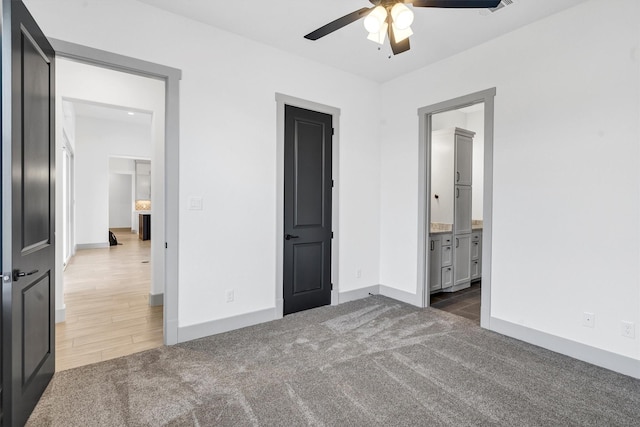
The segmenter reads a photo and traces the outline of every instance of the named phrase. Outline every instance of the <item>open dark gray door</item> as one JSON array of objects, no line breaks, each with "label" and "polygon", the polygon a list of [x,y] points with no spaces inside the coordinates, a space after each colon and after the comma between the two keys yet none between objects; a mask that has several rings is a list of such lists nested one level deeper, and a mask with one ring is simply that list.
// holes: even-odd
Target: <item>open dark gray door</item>
[{"label": "open dark gray door", "polygon": [[330,304],[331,300],[332,174],[332,116],[326,114],[286,105],[285,110],[285,131],[284,230],[285,234],[283,279],[284,315],[303,310]]},{"label": "open dark gray door", "polygon": [[54,137],[54,51],[21,1],[17,0],[2,0],[2,280],[2,392],[3,426],[24,425],[54,373],[55,324],[54,309],[55,294],[54,275],[54,175],[55,150]]}]

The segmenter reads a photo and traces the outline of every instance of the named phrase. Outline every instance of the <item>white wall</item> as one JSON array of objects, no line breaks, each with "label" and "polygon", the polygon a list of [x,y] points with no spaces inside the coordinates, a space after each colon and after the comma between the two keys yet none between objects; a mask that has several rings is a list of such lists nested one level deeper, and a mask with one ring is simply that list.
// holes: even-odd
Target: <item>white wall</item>
[{"label": "white wall", "polygon": [[[592,0],[441,62],[382,85],[382,93],[386,126],[382,126],[381,283],[409,292],[416,293],[418,137],[418,108],[496,86],[493,191],[493,243],[491,311],[492,317],[634,359],[640,359],[639,333],[634,340],[620,336],[621,320],[640,323],[639,226],[640,211],[639,52],[639,3],[635,0]],[[582,314],[586,311],[596,313],[595,329],[582,327]]]},{"label": "white wall", "polygon": [[133,208],[132,201],[132,182],[133,175],[117,173],[109,171],[109,228],[126,228],[131,229],[132,223],[132,212]]},{"label": "white wall", "polygon": [[114,156],[128,156],[138,158],[148,158],[151,153],[151,131],[150,126],[124,123],[119,121],[106,120],[82,116],[76,116],[76,225],[77,245],[87,244],[108,243],[109,213],[109,157]]},{"label": "white wall", "polygon": [[[341,292],[379,284],[379,244],[380,156],[377,129],[370,118],[378,116],[380,94],[378,84],[242,38],[238,36],[132,1],[67,0],[63,1],[26,0],[27,6],[48,36],[181,69],[183,73],[180,89],[180,195],[179,326],[183,327],[275,307],[276,271],[276,240],[283,237],[275,235],[276,195],[276,92],[340,108],[339,185],[339,288]],[[203,197],[204,211],[189,211],[186,206],[190,196]],[[226,289],[235,289],[235,302],[225,303]],[[362,270],[361,278],[356,277],[357,270]]]}]

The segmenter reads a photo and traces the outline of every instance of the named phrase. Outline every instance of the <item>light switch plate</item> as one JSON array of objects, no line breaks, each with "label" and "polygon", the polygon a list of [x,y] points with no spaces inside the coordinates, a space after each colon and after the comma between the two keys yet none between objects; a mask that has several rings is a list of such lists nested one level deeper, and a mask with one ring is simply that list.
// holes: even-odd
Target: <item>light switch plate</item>
[{"label": "light switch plate", "polygon": [[189,210],[203,210],[203,199],[200,197],[190,197],[189,200]]}]

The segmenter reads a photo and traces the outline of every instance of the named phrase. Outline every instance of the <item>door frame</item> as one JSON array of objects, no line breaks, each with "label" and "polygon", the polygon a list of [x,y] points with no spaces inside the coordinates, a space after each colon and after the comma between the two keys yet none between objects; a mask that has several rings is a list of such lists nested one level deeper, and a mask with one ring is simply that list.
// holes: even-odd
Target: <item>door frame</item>
[{"label": "door frame", "polygon": [[275,288],[276,318],[282,318],[284,306],[283,293],[284,249],[284,169],[285,135],[285,105],[312,110],[332,116],[332,124],[334,131],[332,142],[332,177],[334,184],[332,191],[332,230],[334,234],[331,245],[331,281],[332,285],[331,300],[331,305],[337,305],[339,301],[338,253],[340,236],[338,219],[339,207],[339,161],[340,109],[330,106],[283,94],[276,92],[275,97],[277,107],[276,120],[277,124],[276,165],[276,225],[275,229],[276,253],[276,284]]},{"label": "door frame", "polygon": [[429,252],[427,248],[429,231],[431,203],[431,176],[430,172],[432,140],[432,115],[461,108],[484,102],[484,173],[482,259],[481,316],[481,327],[490,329],[491,297],[492,234],[493,182],[493,150],[494,128],[494,100],[496,93],[496,87],[427,106],[418,109],[419,121],[419,148],[418,223],[418,263],[417,282],[418,301],[422,301],[422,307],[428,307],[430,303],[430,292],[428,287],[429,269]]},{"label": "door frame", "polygon": [[[62,250],[62,256],[64,264],[63,271],[71,257],[75,255],[75,231],[73,226],[75,223],[75,176],[74,172],[75,166],[75,154],[73,149],[70,144],[66,131],[63,130],[62,151],[62,157],[68,157],[67,163],[68,167],[66,171],[63,167],[62,170],[62,175],[68,174],[62,179],[68,181],[67,196],[68,198],[66,207],[68,216],[66,219],[62,214],[62,221],[68,223],[62,227],[63,240],[68,239],[69,250],[68,257]],[[65,201],[61,194],[63,206]],[[56,315],[59,313],[56,309]],[[66,226],[66,233],[64,232]]]},{"label": "door frame", "polygon": [[164,245],[164,257],[156,261],[164,264],[162,270],[165,276],[157,278],[164,280],[163,313],[164,345],[178,344],[178,287],[179,273],[178,269],[179,233],[179,83],[182,74],[181,70],[154,63],[56,39],[48,38],[58,57],[68,59],[87,64],[155,79],[165,81],[165,127],[164,150],[164,217],[163,238],[155,239],[160,246]]}]

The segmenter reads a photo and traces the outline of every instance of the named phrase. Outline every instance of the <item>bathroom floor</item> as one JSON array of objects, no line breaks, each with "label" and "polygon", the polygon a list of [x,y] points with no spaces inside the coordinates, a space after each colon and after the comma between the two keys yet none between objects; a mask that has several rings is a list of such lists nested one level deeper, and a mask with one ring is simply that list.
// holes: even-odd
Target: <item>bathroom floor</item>
[{"label": "bathroom floor", "polygon": [[481,282],[479,281],[471,284],[469,288],[456,292],[450,293],[442,292],[436,293],[431,295],[431,307],[464,317],[474,321],[479,324],[480,320],[481,292]]}]

